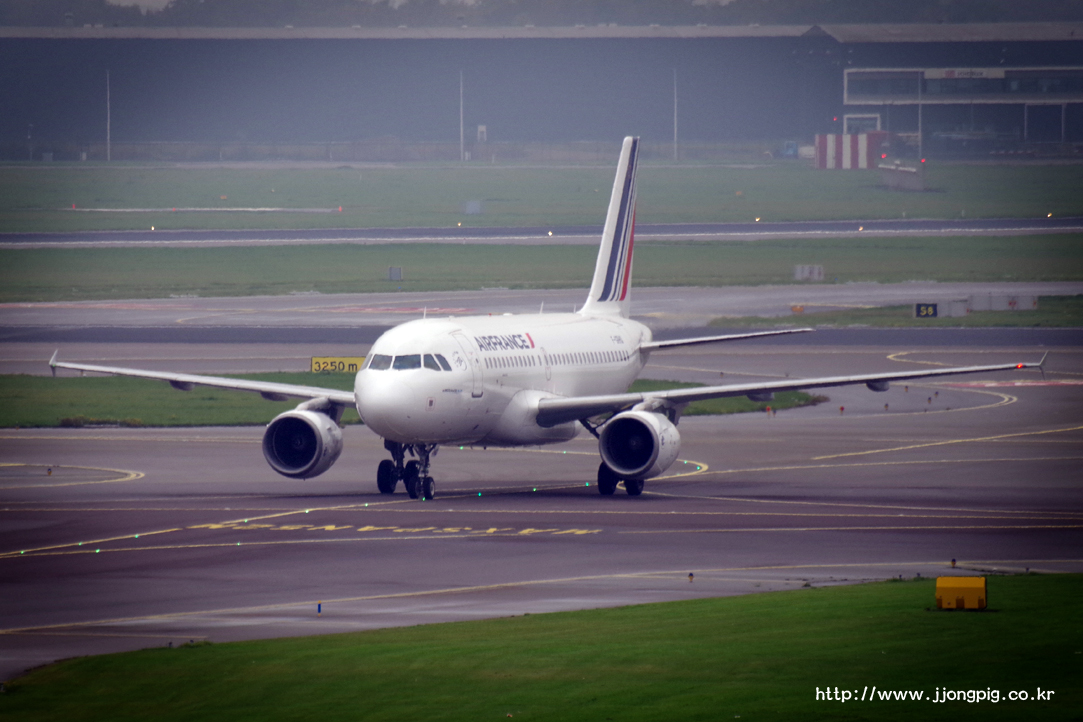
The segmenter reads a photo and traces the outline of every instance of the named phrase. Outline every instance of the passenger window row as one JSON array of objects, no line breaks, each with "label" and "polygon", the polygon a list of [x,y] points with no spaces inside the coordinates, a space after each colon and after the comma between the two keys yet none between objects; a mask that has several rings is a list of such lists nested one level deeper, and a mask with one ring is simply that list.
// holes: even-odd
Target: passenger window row
[{"label": "passenger window row", "polygon": [[624,351],[604,351],[600,352],[589,352],[554,354],[550,355],[550,361],[552,365],[568,365],[577,364],[581,365],[603,363],[624,362],[630,360],[630,354]]},{"label": "passenger window row", "polygon": [[486,368],[492,368],[534,367],[538,365],[537,359],[532,356],[511,356],[507,357],[486,357]]},{"label": "passenger window row", "polygon": [[[550,354],[546,357],[550,365],[580,365],[624,362],[629,360],[630,356],[626,351],[604,351],[602,352],[589,352],[554,354]],[[486,357],[486,368],[502,368],[527,367],[538,366],[539,360],[535,356],[526,356]]]},{"label": "passenger window row", "polygon": [[[452,371],[451,366],[443,354],[409,354],[394,356],[379,354],[371,354],[367,362],[367,368],[373,370],[414,370],[423,368],[438,371]],[[623,351],[603,351],[554,354],[550,354],[546,357],[550,365],[580,365],[624,362],[629,360],[630,355]],[[540,364],[540,358],[531,355],[517,356],[486,357],[486,368],[499,368],[534,367]]]}]

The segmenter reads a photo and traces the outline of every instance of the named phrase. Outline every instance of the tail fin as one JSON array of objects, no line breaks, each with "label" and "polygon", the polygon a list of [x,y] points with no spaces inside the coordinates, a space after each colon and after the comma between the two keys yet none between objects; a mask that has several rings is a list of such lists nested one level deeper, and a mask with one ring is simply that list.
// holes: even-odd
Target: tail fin
[{"label": "tail fin", "polygon": [[618,314],[627,318],[629,313],[634,235],[636,178],[639,138],[625,137],[623,144],[602,237],[594,275],[587,301],[582,310],[586,314]]}]

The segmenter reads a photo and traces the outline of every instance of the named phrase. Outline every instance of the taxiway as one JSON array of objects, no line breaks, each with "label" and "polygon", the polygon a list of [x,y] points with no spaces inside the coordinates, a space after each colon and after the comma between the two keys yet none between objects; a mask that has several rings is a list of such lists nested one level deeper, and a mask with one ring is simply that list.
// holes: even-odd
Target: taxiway
[{"label": "taxiway", "polygon": [[[602,226],[475,227],[461,226],[451,227],[415,228],[355,228],[288,230],[155,230],[84,232],[0,233],[0,247],[216,246],[255,245],[427,243],[596,245]],[[668,224],[638,224],[635,237],[641,241],[750,241],[771,238],[946,236],[984,235],[1030,235],[1050,233],[1077,233],[1083,230],[1083,218],[1030,218],[974,219],[915,219],[820,221]],[[96,209],[101,212],[140,213],[151,217],[169,213],[174,209]],[[332,209],[294,209],[294,212],[328,212]],[[283,208],[263,210],[291,211]]]},{"label": "taxiway", "polygon": [[[1083,345],[1053,347],[1044,377],[1034,370],[903,386],[875,394],[862,387],[828,390],[830,402],[789,412],[683,418],[681,460],[640,497],[599,497],[592,483],[599,459],[589,435],[559,447],[517,450],[444,448],[434,462],[438,498],[426,503],[376,493],[373,472],[384,453],[379,440],[362,427],[347,427],[344,455],[328,473],[306,482],[278,477],[261,459],[259,428],[135,429],[7,429],[0,432],[0,680],[57,658],[203,640],[219,642],[735,594],[896,577],[1030,571],[1083,571],[1083,501],[1078,474],[1083,456]],[[1045,350],[1036,345],[910,344],[792,345],[761,342],[654,355],[644,377],[712,381],[874,371],[941,363],[960,364],[1035,360]],[[243,345],[191,344],[170,351],[175,370],[235,370],[259,355]],[[265,348],[291,360],[305,366],[296,345]],[[160,355],[165,347],[148,345],[142,356]]]}]

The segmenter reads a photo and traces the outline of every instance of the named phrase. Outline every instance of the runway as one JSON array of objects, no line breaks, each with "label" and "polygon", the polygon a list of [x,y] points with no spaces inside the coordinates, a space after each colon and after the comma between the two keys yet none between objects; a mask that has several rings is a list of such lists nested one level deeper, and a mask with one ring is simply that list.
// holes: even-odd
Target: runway
[{"label": "runway", "polygon": [[[206,639],[221,642],[777,590],[902,576],[1030,571],[1083,571],[1083,501],[1078,474],[1083,458],[1083,344],[1053,346],[1044,377],[1035,371],[969,377],[871,392],[863,387],[829,390],[830,401],[811,408],[728,417],[685,417],[680,460],[663,478],[649,481],[643,497],[601,497],[592,486],[599,456],[590,436],[552,448],[513,450],[444,448],[434,462],[438,498],[426,503],[375,491],[375,466],[384,454],[379,440],[362,427],[347,427],[344,455],[328,473],[306,482],[277,477],[261,459],[259,428],[0,430],[0,680],[58,658]],[[655,355],[643,377],[717,382],[796,376],[1036,359],[1046,350],[1036,345],[921,344],[790,345],[762,342]],[[181,370],[243,366],[261,355],[245,345],[143,346],[142,355]],[[305,361],[296,344],[260,347],[283,365]]]},{"label": "runway", "polygon": [[[0,342],[85,343],[95,341],[115,343],[267,343],[370,344],[387,328],[422,316],[554,312],[569,312],[581,307],[586,295],[583,289],[539,290],[490,289],[486,290],[425,293],[311,294],[261,297],[183,298],[0,304]],[[711,320],[722,317],[762,316],[787,318],[796,325],[815,324],[817,311],[937,302],[989,294],[1039,296],[1083,294],[1083,282],[952,283],[910,282],[894,284],[862,283],[812,285],[655,288],[635,287],[632,316],[661,334],[699,332]],[[794,305],[805,309],[805,314],[793,314]]]},{"label": "runway", "polygon": [[[547,226],[506,228],[494,227],[468,227],[281,230],[166,230],[16,233],[0,233],[0,247],[216,246],[255,245],[428,243],[597,245],[602,226]],[[976,235],[1023,235],[1083,232],[1083,218],[1036,217],[1009,219],[917,219],[769,222],[678,224],[638,224],[635,237],[641,241],[750,241],[772,238],[943,236]]]}]

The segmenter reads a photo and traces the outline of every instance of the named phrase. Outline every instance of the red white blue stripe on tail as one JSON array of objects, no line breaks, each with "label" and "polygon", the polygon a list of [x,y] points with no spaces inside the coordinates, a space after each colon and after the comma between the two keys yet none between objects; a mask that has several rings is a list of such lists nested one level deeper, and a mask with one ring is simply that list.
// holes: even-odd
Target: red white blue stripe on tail
[{"label": "red white blue stripe on tail", "polygon": [[629,296],[634,240],[636,176],[639,138],[627,137],[624,141],[612,192],[594,276],[584,313],[617,313],[627,317],[630,300]]}]

